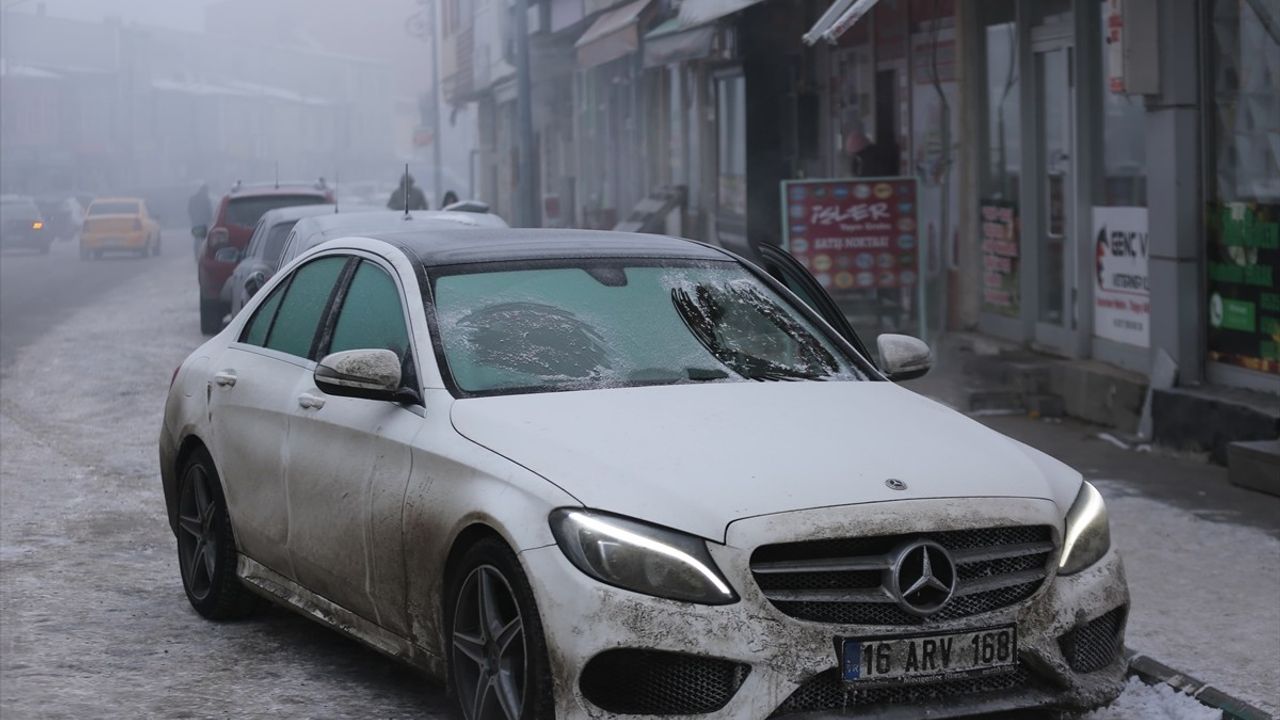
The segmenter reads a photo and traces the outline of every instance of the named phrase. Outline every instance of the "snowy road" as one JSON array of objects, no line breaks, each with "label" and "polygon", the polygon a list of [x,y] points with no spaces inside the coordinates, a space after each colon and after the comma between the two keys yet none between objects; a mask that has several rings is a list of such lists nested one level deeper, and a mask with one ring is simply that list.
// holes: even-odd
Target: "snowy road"
[{"label": "snowy road", "polygon": [[[418,675],[301,618],[274,609],[243,623],[210,624],[188,608],[179,582],[172,535],[166,525],[156,465],[156,438],[167,384],[173,369],[198,342],[194,274],[184,238],[170,235],[163,257],[141,261],[110,290],[84,287],[73,280],[95,265],[59,270],[79,308],[51,314],[48,331],[12,335],[9,315],[3,316],[4,372],[0,400],[0,717],[9,718],[330,717],[428,718],[445,716],[441,690]],[[1128,554],[1135,606],[1131,643],[1172,665],[1182,664],[1228,691],[1237,691],[1275,711],[1275,676],[1231,667],[1248,656],[1264,658],[1273,636],[1258,633],[1251,621],[1280,625],[1264,604],[1280,593],[1280,548],[1274,536],[1261,530],[1220,523],[1148,499],[1120,480],[1103,486],[1112,499],[1116,538]],[[1096,720],[1144,719],[1196,720],[1219,717],[1184,696],[1134,685],[1112,708],[1093,715]],[[1214,596],[1242,589],[1258,600],[1214,604]],[[64,248],[56,248],[51,262],[79,264]],[[1205,632],[1219,638],[1210,650],[1199,646]]]}]

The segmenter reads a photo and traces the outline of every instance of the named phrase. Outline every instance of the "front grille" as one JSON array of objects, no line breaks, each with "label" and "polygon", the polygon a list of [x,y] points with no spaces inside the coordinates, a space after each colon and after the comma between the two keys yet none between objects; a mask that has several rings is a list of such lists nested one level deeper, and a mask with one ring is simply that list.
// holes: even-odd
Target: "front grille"
[{"label": "front grille", "polygon": [[1123,646],[1123,631],[1127,608],[1121,606],[1062,635],[1059,639],[1059,645],[1072,670],[1082,673],[1095,672],[1108,666],[1116,659]]},{"label": "front grille", "polygon": [[592,703],[609,712],[620,714],[671,715],[712,713],[722,709],[739,689],[750,671],[750,666],[728,660],[661,651],[626,649],[608,650],[594,657],[582,671],[580,686],[584,696]]},{"label": "front grille", "polygon": [[[761,546],[751,555],[751,567],[754,579],[767,599],[784,614],[801,619],[826,623],[893,626],[945,621],[978,615],[1014,605],[1031,597],[1043,583],[1054,548],[1050,526],[1020,526],[1010,527],[822,540]],[[889,593],[890,569],[898,549],[905,543],[919,539],[932,540],[947,549],[956,565],[957,579],[954,595],[941,610],[924,618],[901,609]]]},{"label": "front grille", "polygon": [[795,691],[769,717],[782,717],[790,714],[851,709],[879,705],[913,705],[944,702],[951,699],[989,693],[1007,692],[1031,687],[1031,678],[1027,672],[1020,668],[1009,673],[952,679],[937,682],[868,688],[859,688],[844,683],[838,669],[831,669],[814,676]]}]

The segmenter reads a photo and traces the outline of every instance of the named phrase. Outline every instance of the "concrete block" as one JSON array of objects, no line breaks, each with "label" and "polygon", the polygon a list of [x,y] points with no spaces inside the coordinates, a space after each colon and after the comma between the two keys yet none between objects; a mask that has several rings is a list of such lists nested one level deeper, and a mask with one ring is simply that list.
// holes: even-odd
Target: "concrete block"
[{"label": "concrete block", "polygon": [[1233,442],[1228,444],[1229,481],[1236,485],[1273,495],[1280,496],[1280,439],[1248,442]]},{"label": "concrete block", "polygon": [[1025,409],[1025,405],[1023,395],[1015,389],[1007,388],[983,388],[979,389],[970,389],[966,392],[967,398],[964,406],[970,411],[997,411],[1008,410],[1021,411]]},{"label": "concrete block", "polygon": [[1027,412],[1034,417],[1057,418],[1065,416],[1065,405],[1062,397],[1049,394],[1028,395],[1025,400]]},{"label": "concrete block", "polygon": [[1276,402],[1276,396],[1225,388],[1203,387],[1199,388],[1176,388],[1156,390],[1152,396],[1153,438],[1156,443],[1178,449],[1209,452],[1212,461],[1221,465],[1227,465],[1229,443],[1280,438],[1280,402]]},{"label": "concrete block", "polygon": [[1101,362],[1086,361],[1060,364],[1050,388],[1064,400],[1066,414],[1097,424],[1115,428],[1124,433],[1136,433],[1146,393],[1146,379],[1135,373],[1127,372]]}]

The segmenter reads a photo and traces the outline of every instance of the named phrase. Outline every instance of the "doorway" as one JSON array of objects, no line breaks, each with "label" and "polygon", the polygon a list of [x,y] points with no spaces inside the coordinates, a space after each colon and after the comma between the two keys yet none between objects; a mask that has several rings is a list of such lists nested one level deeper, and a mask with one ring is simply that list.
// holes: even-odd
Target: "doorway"
[{"label": "doorway", "polygon": [[1032,31],[1032,51],[1035,104],[1035,201],[1039,206],[1031,236],[1026,239],[1035,242],[1035,342],[1067,356],[1074,353],[1078,323],[1079,286],[1075,220],[1076,201],[1074,187],[1076,181],[1075,124],[1076,99],[1073,72],[1073,47],[1069,17],[1051,17]]}]

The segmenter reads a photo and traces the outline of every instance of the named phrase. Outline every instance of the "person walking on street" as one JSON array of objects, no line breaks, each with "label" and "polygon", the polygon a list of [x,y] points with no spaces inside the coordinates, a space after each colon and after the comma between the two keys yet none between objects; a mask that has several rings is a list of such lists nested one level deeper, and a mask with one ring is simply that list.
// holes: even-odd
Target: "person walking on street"
[{"label": "person walking on street", "polygon": [[394,210],[426,210],[430,208],[424,193],[416,184],[412,175],[405,173],[396,189],[392,194],[387,204],[388,208]]},{"label": "person walking on street", "polygon": [[189,199],[188,207],[195,247],[194,251],[198,256],[200,244],[213,218],[213,210],[209,194],[209,188],[207,183],[203,183]]}]

